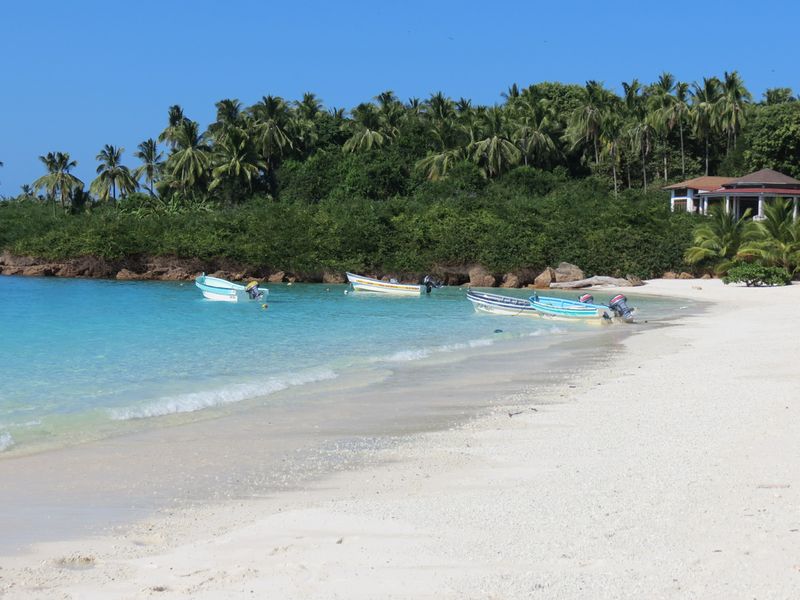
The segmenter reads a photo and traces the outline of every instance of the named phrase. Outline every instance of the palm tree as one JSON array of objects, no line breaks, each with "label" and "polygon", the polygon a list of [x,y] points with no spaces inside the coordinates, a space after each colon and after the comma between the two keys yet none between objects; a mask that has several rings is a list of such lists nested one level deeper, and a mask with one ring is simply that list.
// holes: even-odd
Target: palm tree
[{"label": "palm tree", "polygon": [[309,92],[305,92],[301,101],[295,101],[295,108],[302,118],[313,122],[322,112],[323,107],[322,103],[314,93]]},{"label": "palm tree", "polygon": [[668,179],[668,168],[669,136],[674,126],[673,120],[669,116],[669,108],[676,98],[672,94],[676,86],[675,78],[671,73],[663,72],[656,83],[651,86],[648,101],[648,109],[649,113],[647,116],[654,131],[660,135],[663,152],[662,156],[663,162],[663,176],[665,183]]},{"label": "palm tree", "polygon": [[369,150],[374,147],[381,147],[387,140],[387,136],[381,132],[381,120],[378,112],[373,104],[369,103],[361,103],[353,111],[353,121],[355,125],[355,130],[352,136],[345,143],[343,147],[343,151],[353,153]]},{"label": "palm tree", "polygon": [[149,184],[146,187],[151,197],[155,197],[154,186],[160,175],[163,165],[162,154],[158,149],[156,141],[150,138],[138,144],[138,151],[133,155],[137,158],[141,160],[143,164],[134,170],[133,175],[139,181],[144,175],[145,181]]},{"label": "palm tree", "polygon": [[236,99],[223,99],[215,104],[216,110],[216,121],[209,126],[208,130],[211,136],[215,139],[221,138],[230,127],[243,127],[243,121],[242,104]]},{"label": "palm tree", "polygon": [[174,184],[185,193],[203,181],[208,173],[210,162],[210,149],[199,132],[198,124],[193,121],[185,120],[177,127],[174,135],[175,145],[175,150],[168,160],[166,167],[173,180]]},{"label": "palm tree", "polygon": [[236,128],[231,128],[223,139],[214,146],[214,166],[212,170],[212,181],[209,187],[210,192],[226,181],[231,184],[228,189],[228,201],[233,200],[233,192],[236,185],[243,184],[251,193],[253,179],[257,177],[260,170],[266,170],[266,166],[258,157],[246,133]]},{"label": "palm tree", "polygon": [[53,202],[53,213],[55,217],[55,206],[56,196],[59,195],[62,208],[66,208],[66,203],[73,189],[83,186],[83,182],[69,172],[77,166],[77,161],[71,159],[69,153],[63,152],[50,152],[45,156],[39,156],[39,160],[44,164],[47,169],[48,173],[33,182],[33,188],[37,190],[44,188]]},{"label": "palm tree", "polygon": [[423,172],[428,180],[435,181],[446,177],[448,171],[456,164],[466,159],[467,155],[465,149],[461,148],[454,148],[456,149],[444,150],[438,153],[433,153],[418,161],[415,167],[419,171]]},{"label": "palm tree", "polygon": [[605,112],[602,121],[600,133],[601,149],[601,155],[609,157],[612,167],[612,176],[615,196],[618,196],[618,188],[617,165],[619,161],[619,151],[623,137],[624,131],[624,119],[620,112],[612,107],[608,107]]},{"label": "palm tree", "polygon": [[265,174],[269,184],[270,191],[274,196],[275,188],[274,173],[285,152],[293,147],[293,143],[289,136],[288,126],[290,118],[288,107],[282,98],[270,95],[262,97],[261,101],[251,107],[250,111],[255,120],[254,129],[254,140],[255,146],[260,156],[260,164],[264,165]]},{"label": "palm tree", "polygon": [[659,116],[669,131],[673,130],[677,125],[680,136],[681,165],[682,177],[685,178],[685,160],[684,137],[684,121],[690,116],[690,109],[688,104],[689,84],[682,82],[678,82],[673,86],[674,94],[670,94],[664,97],[664,102]]},{"label": "palm tree", "polygon": [[508,131],[507,122],[501,107],[494,106],[486,111],[482,116],[479,123],[479,139],[472,141],[466,149],[471,158],[482,170],[485,176],[489,178],[495,177],[503,173],[520,162],[522,155],[520,150],[511,139]]},{"label": "palm tree", "polygon": [[512,132],[512,138],[522,152],[523,163],[526,167],[530,161],[541,164],[554,155],[557,151],[552,131],[554,116],[552,108],[545,100],[533,101],[535,100],[519,97],[509,107]]},{"label": "palm tree", "polygon": [[719,276],[728,270],[739,253],[741,247],[753,238],[753,222],[747,219],[750,213],[749,208],[739,220],[732,212],[725,211],[721,206],[712,208],[710,217],[695,229],[693,244],[685,253],[685,260],[690,264],[696,264],[704,262],[711,263]]},{"label": "palm tree", "polygon": [[795,219],[793,213],[793,205],[782,198],[778,198],[766,206],[764,210],[765,219],[754,224],[752,238],[749,242],[743,245],[736,256],[742,258],[756,258],[769,265],[784,267],[791,273],[795,273],[800,267],[800,220]]},{"label": "palm tree", "polygon": [[520,97],[520,90],[517,83],[513,83],[506,91],[501,93],[501,97],[505,99],[508,102]]},{"label": "palm tree", "polygon": [[599,138],[603,112],[609,101],[610,93],[599,82],[592,80],[586,83],[582,95],[581,102],[570,117],[566,134],[574,148],[581,143],[591,143],[594,149],[595,165],[599,164]]},{"label": "palm tree", "polygon": [[95,172],[99,175],[90,186],[90,191],[98,196],[100,200],[107,201],[111,199],[113,203],[116,203],[117,188],[123,197],[136,190],[137,184],[135,179],[131,174],[127,166],[121,164],[121,158],[124,148],[106,144],[96,157],[100,163]]},{"label": "palm tree", "polygon": [[651,141],[655,132],[652,120],[648,115],[646,97],[640,93],[642,88],[638,80],[634,79],[631,83],[622,83],[625,95],[624,100],[625,111],[628,122],[626,129],[627,144],[632,153],[640,156],[642,165],[643,190],[647,190],[647,159],[652,146]]},{"label": "palm tree", "polygon": [[746,122],[747,107],[752,98],[751,94],[744,85],[743,81],[737,71],[725,72],[722,84],[722,95],[717,106],[719,123],[722,129],[726,132],[728,140],[727,150],[728,154],[736,146],[737,136]]},{"label": "palm tree", "polygon": [[174,149],[176,145],[176,137],[179,126],[188,119],[184,116],[183,109],[177,104],[169,107],[168,114],[168,125],[158,137],[158,142],[166,142],[171,149]]},{"label": "palm tree", "polygon": [[717,132],[717,105],[721,96],[721,82],[715,77],[703,79],[703,85],[694,84],[691,114],[693,129],[696,137],[705,143],[705,175],[709,175],[709,150],[711,137]]}]

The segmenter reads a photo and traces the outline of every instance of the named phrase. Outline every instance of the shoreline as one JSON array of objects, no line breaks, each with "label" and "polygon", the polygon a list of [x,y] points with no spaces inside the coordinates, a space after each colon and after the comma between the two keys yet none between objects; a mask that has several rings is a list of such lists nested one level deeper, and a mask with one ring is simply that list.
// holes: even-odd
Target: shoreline
[{"label": "shoreline", "polygon": [[[393,448],[379,449],[380,464],[328,476],[308,486],[261,499],[248,498],[190,508],[142,522],[116,536],[40,545],[29,554],[4,560],[0,589],[11,598],[51,597],[56,588],[67,598],[134,597],[157,590],[160,597],[238,597],[253,593],[278,597],[351,598],[523,598],[539,592],[545,597],[719,597],[789,597],[799,584],[800,474],[792,462],[798,451],[795,361],[800,355],[796,334],[800,319],[778,310],[796,306],[800,285],[756,291],[705,281],[656,282],[635,291],[644,294],[661,294],[715,302],[703,315],[681,317],[674,326],[648,329],[625,337],[622,352],[603,361],[605,368],[589,368],[576,381],[546,388],[545,398],[519,384],[500,409],[450,430],[420,434]],[[782,348],[787,356],[775,365],[773,347]]]},{"label": "shoreline", "polygon": [[[192,281],[202,273],[229,280],[258,279],[266,284],[299,283],[338,284],[347,283],[346,271],[327,268],[304,271],[294,271],[240,263],[222,257],[205,260],[172,256],[129,256],[116,260],[87,256],[55,260],[42,259],[33,256],[15,255],[3,250],[0,254],[0,276],[47,277],[74,279],[98,279],[115,281]],[[501,271],[491,272],[481,264],[471,263],[462,265],[437,264],[425,272],[402,272],[378,269],[367,269],[360,274],[387,281],[392,278],[404,283],[420,283],[425,276],[432,275],[448,286],[492,287],[516,289],[550,289],[546,287],[539,288],[534,285],[536,278],[554,269],[548,266],[543,272],[525,267],[506,272]],[[641,281],[636,277],[630,287],[640,287]],[[681,278],[689,277],[689,273],[681,273]]]},{"label": "shoreline", "polygon": [[[631,332],[627,326],[597,329],[581,327],[558,334],[502,339],[432,354],[421,361],[402,359],[338,373],[337,378],[320,380],[262,397],[204,410],[128,422],[128,430],[53,447],[13,449],[0,458],[0,481],[9,482],[0,493],[0,504],[7,508],[0,516],[0,557],[25,551],[21,546],[53,539],[82,537],[81,531],[99,536],[109,528],[148,518],[156,512],[234,497],[261,496],[285,491],[342,469],[370,463],[378,453],[418,433],[446,429],[489,411],[505,393],[515,393],[519,383],[536,376],[540,387],[595,359],[594,346],[610,347]],[[527,362],[530,355],[540,357],[530,373],[511,376],[504,385],[497,379],[509,377],[509,363]],[[46,532],[35,524],[45,519],[50,523]],[[119,481],[113,474],[122,467],[126,476]]]}]

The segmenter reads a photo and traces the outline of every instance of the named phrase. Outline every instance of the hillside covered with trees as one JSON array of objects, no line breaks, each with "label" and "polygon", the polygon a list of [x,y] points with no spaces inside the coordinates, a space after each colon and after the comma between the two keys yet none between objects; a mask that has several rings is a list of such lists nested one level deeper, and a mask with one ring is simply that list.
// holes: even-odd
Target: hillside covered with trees
[{"label": "hillside covered with trees", "polygon": [[666,73],[653,83],[623,82],[621,96],[592,80],[584,86],[549,83],[510,87],[496,106],[479,106],[438,93],[401,102],[390,90],[348,111],[325,107],[312,92],[293,102],[269,95],[249,107],[232,98],[218,101],[216,119],[205,131],[176,105],[169,108],[165,128],[139,145],[128,162],[124,149],[110,144],[98,151],[97,178],[83,183],[72,174],[76,164],[64,149],[41,155],[43,175],[0,204],[0,248],[16,254],[52,259],[91,256],[117,261],[139,256],[167,256],[233,260],[255,274],[276,270],[311,274],[348,269],[372,272],[421,273],[437,267],[479,263],[496,272],[538,268],[563,260],[577,263],[590,273],[652,275],[684,267],[684,255],[692,240],[692,215],[671,214],[665,194],[659,190],[665,183],[703,174],[737,175],[767,166],[800,177],[800,104],[788,88],[771,89],[755,102],[736,71],[689,85]]}]

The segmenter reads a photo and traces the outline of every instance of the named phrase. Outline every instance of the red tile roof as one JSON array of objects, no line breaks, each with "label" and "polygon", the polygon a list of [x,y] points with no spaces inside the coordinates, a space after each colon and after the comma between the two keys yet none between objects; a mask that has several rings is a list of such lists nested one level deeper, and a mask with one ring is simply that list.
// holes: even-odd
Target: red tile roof
[{"label": "red tile roof", "polygon": [[729,177],[709,176],[703,176],[670,185],[663,188],[665,190],[689,188],[689,189],[702,190],[714,190],[733,180],[734,179]]},{"label": "red tile roof", "polygon": [[795,186],[800,186],[800,181],[789,176],[771,169],[763,169],[729,181],[719,185],[724,186],[750,186],[750,187],[762,185],[778,185],[790,187]]}]

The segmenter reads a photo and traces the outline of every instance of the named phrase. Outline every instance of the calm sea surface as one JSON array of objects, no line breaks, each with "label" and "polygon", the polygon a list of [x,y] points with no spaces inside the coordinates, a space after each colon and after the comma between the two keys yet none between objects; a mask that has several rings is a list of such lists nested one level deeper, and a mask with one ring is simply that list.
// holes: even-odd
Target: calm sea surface
[{"label": "calm sea surface", "polygon": [[[437,289],[430,297],[398,298],[345,294],[345,285],[272,285],[266,310],[258,303],[231,304],[204,300],[192,283],[136,282],[0,277],[0,452],[6,454],[85,441],[132,429],[158,425],[166,418],[191,420],[249,403],[270,403],[277,392],[319,381],[332,380],[352,371],[390,368],[392,364],[426,360],[526,337],[591,335],[597,326],[475,314],[462,289]],[[641,316],[658,319],[676,315],[681,304],[662,300],[635,301]],[[527,290],[509,290],[508,295],[527,296]],[[607,301],[609,294],[596,293],[597,301]]]}]

